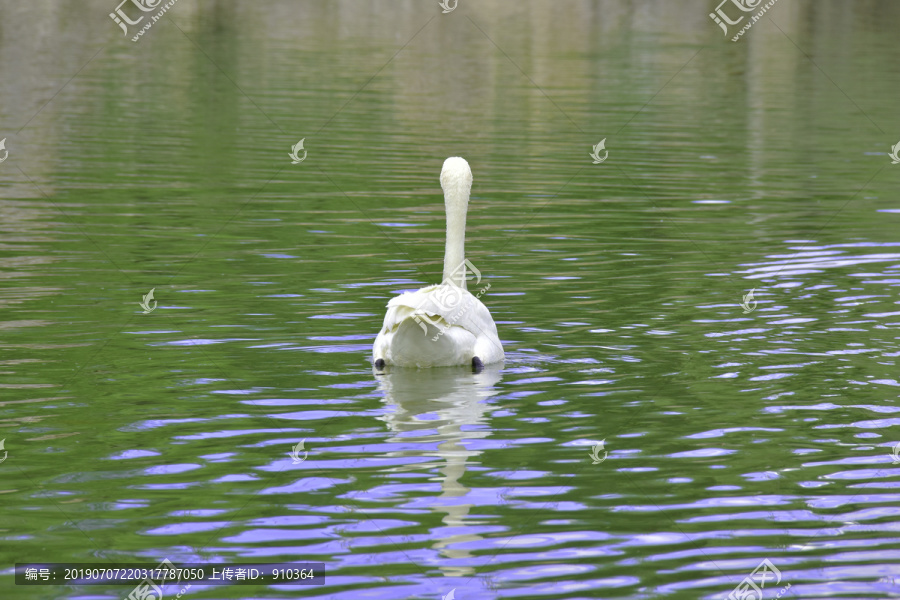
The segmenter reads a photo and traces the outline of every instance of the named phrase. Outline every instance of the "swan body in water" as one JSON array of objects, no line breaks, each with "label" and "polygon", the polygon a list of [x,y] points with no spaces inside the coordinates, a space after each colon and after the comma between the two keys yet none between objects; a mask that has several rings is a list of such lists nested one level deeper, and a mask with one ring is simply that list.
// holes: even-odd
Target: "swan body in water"
[{"label": "swan body in water", "polygon": [[477,297],[467,290],[466,281],[475,277],[480,282],[480,273],[465,257],[465,224],[472,179],[472,173],[466,159],[452,156],[444,162],[440,177],[444,196],[447,221],[445,251],[442,283],[399,295],[389,301],[382,328],[374,341],[373,354],[375,367],[380,369],[387,365],[406,367],[432,367],[470,365],[476,370],[481,370],[484,365],[503,361],[504,355],[495,324],[488,310],[479,298],[489,285],[482,289]]}]

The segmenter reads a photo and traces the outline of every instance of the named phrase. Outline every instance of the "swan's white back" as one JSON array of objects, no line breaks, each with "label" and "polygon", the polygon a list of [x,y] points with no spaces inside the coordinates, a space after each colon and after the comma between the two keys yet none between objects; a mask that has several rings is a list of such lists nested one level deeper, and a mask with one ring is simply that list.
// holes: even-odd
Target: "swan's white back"
[{"label": "swan's white back", "polygon": [[418,367],[469,365],[477,358],[483,365],[503,361],[504,355],[495,324],[490,313],[483,303],[466,289],[467,263],[464,250],[466,213],[473,176],[466,160],[459,157],[450,157],[444,163],[440,179],[444,192],[447,217],[447,231],[444,264],[444,282],[403,294],[390,300],[382,328],[374,342],[373,357],[377,366],[382,360],[386,365]]}]

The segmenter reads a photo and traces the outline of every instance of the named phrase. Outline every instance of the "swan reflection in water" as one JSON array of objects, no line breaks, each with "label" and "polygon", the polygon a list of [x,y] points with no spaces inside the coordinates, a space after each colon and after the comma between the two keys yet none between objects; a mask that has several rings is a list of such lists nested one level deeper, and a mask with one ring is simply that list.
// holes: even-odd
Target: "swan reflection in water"
[{"label": "swan reflection in water", "polygon": [[[499,392],[494,387],[501,379],[502,363],[485,366],[479,374],[466,367],[454,367],[423,369],[394,368],[377,375],[380,389],[390,412],[380,417],[395,434],[387,442],[394,444],[427,446],[436,443],[434,450],[410,449],[388,452],[387,457],[413,457],[432,456],[434,460],[391,467],[390,472],[438,471],[429,481],[440,481],[441,495],[430,499],[432,512],[443,514],[442,521],[451,534],[443,537],[432,546],[443,557],[453,562],[471,557],[469,551],[459,548],[460,544],[480,541],[482,536],[464,531],[474,523],[467,522],[467,516],[475,501],[459,501],[471,492],[461,481],[468,467],[481,452],[465,448],[464,441],[487,438],[491,434],[486,413],[492,408],[486,401]],[[470,566],[439,566],[446,576],[469,576],[475,573]]]}]

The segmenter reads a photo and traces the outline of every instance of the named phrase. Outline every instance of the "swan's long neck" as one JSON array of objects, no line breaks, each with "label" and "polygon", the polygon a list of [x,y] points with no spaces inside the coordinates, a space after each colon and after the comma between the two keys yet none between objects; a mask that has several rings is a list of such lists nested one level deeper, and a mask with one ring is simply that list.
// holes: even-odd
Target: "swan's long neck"
[{"label": "swan's long neck", "polygon": [[461,180],[448,182],[444,187],[447,226],[443,274],[444,280],[455,284],[463,289],[466,289],[466,269],[463,263],[465,259],[465,233],[467,209],[471,183]]}]

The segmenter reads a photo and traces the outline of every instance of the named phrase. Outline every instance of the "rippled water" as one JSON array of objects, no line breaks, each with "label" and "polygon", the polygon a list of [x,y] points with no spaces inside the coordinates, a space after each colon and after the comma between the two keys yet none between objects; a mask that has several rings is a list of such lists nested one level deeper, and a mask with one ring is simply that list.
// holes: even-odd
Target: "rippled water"
[{"label": "rippled water", "polygon": [[[465,2],[446,15],[435,2],[179,2],[135,44],[108,17],[112,2],[22,4],[3,0],[0,5],[0,133],[10,157],[0,165],[0,365],[0,437],[9,456],[0,464],[0,597],[118,600],[131,592],[127,586],[14,587],[15,562],[325,562],[324,586],[193,586],[183,598],[485,598],[724,598],[766,558],[780,574],[764,588],[765,598],[883,598],[900,596],[900,435],[899,169],[886,154],[898,140],[896,34],[900,10],[889,2],[781,1],[735,44],[707,16],[716,6],[691,2]],[[479,374],[463,369],[372,371],[369,354],[389,297],[439,280],[443,248],[443,204],[437,177],[444,157],[466,156],[475,176],[466,252],[492,288],[483,298],[496,320],[508,360]],[[308,157],[294,166],[287,153],[303,137]],[[602,138],[610,157],[595,166],[588,153]],[[158,306],[146,315],[137,304],[152,287]]]}]

